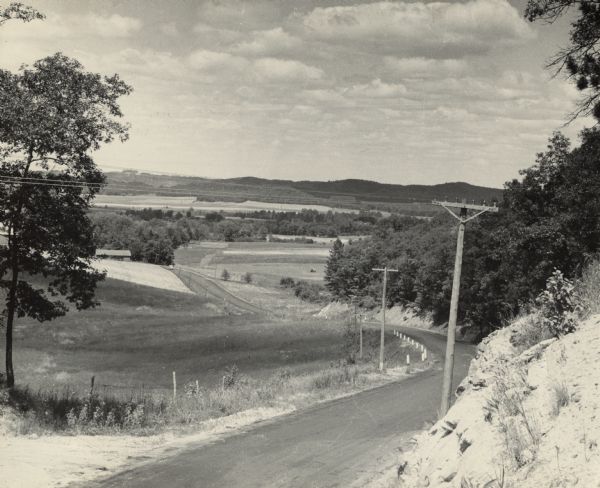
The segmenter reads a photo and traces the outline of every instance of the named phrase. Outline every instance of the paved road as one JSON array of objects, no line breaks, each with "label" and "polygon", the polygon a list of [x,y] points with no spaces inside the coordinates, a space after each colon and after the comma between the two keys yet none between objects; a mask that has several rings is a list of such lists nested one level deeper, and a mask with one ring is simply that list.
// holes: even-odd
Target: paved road
[{"label": "paved road", "polygon": [[172,270],[182,281],[188,288],[198,295],[202,295],[207,292],[221,300],[225,300],[228,306],[233,306],[245,312],[262,314],[267,313],[263,309],[233,294],[220,285],[218,281],[205,276],[191,268],[181,266],[177,266]]},{"label": "paved road", "polygon": [[[381,467],[380,463],[399,445],[402,434],[421,429],[426,421],[434,420],[440,403],[441,368],[445,337],[412,329],[400,329],[407,334],[423,343],[441,359],[433,369],[415,375],[403,381],[330,402],[259,425],[252,429],[205,446],[192,447],[172,457],[125,471],[106,480],[87,485],[93,487],[173,487],[226,488],[291,487],[337,487],[360,486],[357,481]],[[455,385],[464,377],[475,350],[474,346],[457,343]]]}]

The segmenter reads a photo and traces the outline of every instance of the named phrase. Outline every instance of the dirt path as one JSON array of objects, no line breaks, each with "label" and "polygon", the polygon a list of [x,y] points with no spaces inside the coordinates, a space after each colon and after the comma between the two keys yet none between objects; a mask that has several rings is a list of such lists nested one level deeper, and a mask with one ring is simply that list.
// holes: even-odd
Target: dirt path
[{"label": "dirt path", "polygon": [[228,307],[234,306],[241,311],[258,314],[265,314],[269,312],[233,294],[220,285],[219,281],[208,277],[191,268],[178,265],[172,270],[190,290],[200,295],[207,293],[224,301]]},{"label": "dirt path", "polygon": [[[329,402],[271,421],[264,422],[249,430],[206,446],[191,448],[170,458],[128,470],[104,480],[85,486],[96,487],[232,487],[339,487],[363,486],[369,477],[386,465],[391,466],[397,459],[397,447],[405,442],[408,434],[423,427],[424,422],[435,419],[439,405],[441,384],[441,370],[438,363],[436,367],[401,381],[345,398]],[[408,335],[418,340],[439,357],[443,357],[446,338],[424,331],[399,328]],[[472,346],[458,343],[456,353],[455,385],[464,377],[476,349]]]}]

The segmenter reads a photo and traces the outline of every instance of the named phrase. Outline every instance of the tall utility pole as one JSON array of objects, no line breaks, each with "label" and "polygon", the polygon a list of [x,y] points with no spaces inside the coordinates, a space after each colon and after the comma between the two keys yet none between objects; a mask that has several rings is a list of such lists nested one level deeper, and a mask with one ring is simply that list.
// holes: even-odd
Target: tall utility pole
[{"label": "tall utility pole", "polygon": [[373,271],[383,271],[383,281],[382,304],[382,315],[381,328],[380,345],[380,349],[379,370],[383,372],[384,366],[384,355],[385,333],[385,319],[386,303],[387,281],[387,277],[388,273],[394,272],[398,272],[398,270],[392,269],[388,269],[387,266],[383,268],[373,268]]},{"label": "tall utility pole", "polygon": [[[498,212],[498,207],[492,206],[469,204],[463,199],[462,203],[457,202],[437,201],[435,199],[432,203],[443,207],[455,218],[459,221],[455,262],[449,318],[444,373],[443,378],[441,407],[440,410],[440,418],[446,415],[451,403],[452,378],[454,365],[455,343],[456,328],[459,294],[465,226],[465,224],[469,221],[486,212]],[[475,210],[475,214],[468,216],[468,210]],[[451,208],[458,208],[460,213],[456,214]]]}]

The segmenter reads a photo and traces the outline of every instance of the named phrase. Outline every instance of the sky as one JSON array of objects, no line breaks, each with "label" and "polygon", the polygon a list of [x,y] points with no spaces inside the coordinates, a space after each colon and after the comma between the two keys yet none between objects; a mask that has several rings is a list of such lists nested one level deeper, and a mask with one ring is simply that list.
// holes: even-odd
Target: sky
[{"label": "sky", "polygon": [[126,121],[131,124],[129,141],[102,147],[93,157],[106,170],[122,168],[220,178],[247,176],[300,180],[334,180],[354,178],[401,184],[433,184],[455,181],[498,187],[534,163],[536,153],[544,150],[553,131],[560,129],[575,141],[581,128],[593,123],[582,119],[563,127],[579,96],[570,82],[543,68],[551,56],[568,43],[569,18],[552,25],[528,23],[522,16],[526,0],[413,1],[293,0],[33,0],[26,2],[46,14],[46,20],[27,23],[9,21],[0,28],[0,68],[13,70],[59,51],[78,59],[87,70],[107,74],[118,73],[135,91],[121,102]]}]

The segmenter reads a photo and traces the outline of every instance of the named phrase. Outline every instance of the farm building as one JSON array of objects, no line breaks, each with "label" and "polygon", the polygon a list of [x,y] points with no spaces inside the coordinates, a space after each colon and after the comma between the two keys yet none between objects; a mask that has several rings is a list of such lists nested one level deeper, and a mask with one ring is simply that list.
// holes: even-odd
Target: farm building
[{"label": "farm building", "polygon": [[97,258],[111,259],[115,260],[126,261],[131,261],[131,252],[128,250],[119,250],[101,249],[97,249],[95,254]]}]

